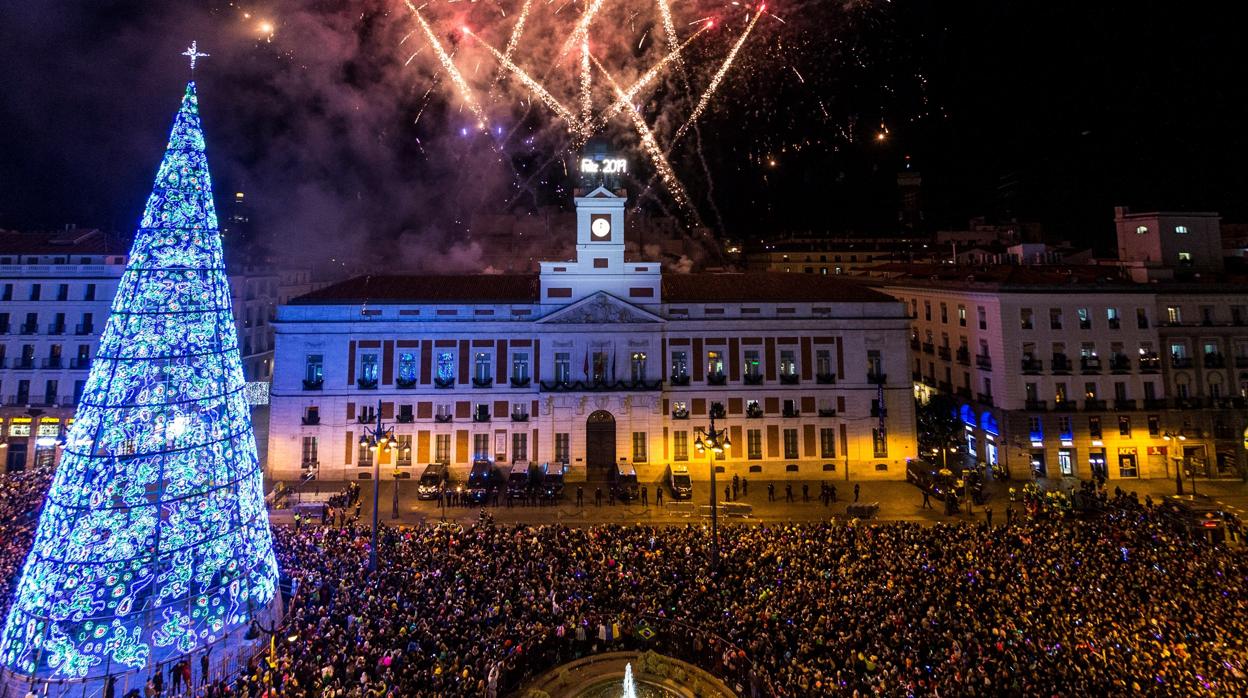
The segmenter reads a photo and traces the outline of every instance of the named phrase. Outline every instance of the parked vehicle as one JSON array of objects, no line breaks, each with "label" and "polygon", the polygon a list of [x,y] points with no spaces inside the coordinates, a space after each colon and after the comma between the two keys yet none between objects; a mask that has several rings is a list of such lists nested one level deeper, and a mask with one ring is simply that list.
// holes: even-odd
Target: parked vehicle
[{"label": "parked vehicle", "polygon": [[692,486],[690,477],[688,467],[684,465],[673,465],[669,467],[668,482],[672,494],[671,496],[673,500],[685,500],[692,498]]},{"label": "parked vehicle", "polygon": [[526,499],[540,482],[540,473],[530,466],[529,461],[517,461],[512,465],[508,475],[507,486],[507,496],[511,499]]},{"label": "parked vehicle", "polygon": [[484,503],[494,491],[497,486],[497,476],[492,462],[487,459],[478,459],[473,462],[467,482],[467,492],[471,501],[475,503]]},{"label": "parked vehicle", "polygon": [[542,476],[540,494],[544,499],[555,501],[561,498],[564,490],[565,482],[566,465],[562,463],[546,463],[541,466]]},{"label": "parked vehicle", "polygon": [[1158,511],[1162,518],[1168,522],[1176,532],[1203,539],[1213,543],[1225,542],[1226,538],[1225,514],[1211,498],[1201,495],[1170,495],[1162,498]]},{"label": "parked vehicle", "polygon": [[449,478],[449,472],[446,464],[434,463],[426,466],[418,481],[417,493],[418,499],[425,500],[437,499],[446,486]]},{"label": "parked vehicle", "polygon": [[612,471],[611,487],[617,498],[623,501],[631,501],[639,497],[639,487],[635,468],[631,464],[620,463],[615,465]]}]

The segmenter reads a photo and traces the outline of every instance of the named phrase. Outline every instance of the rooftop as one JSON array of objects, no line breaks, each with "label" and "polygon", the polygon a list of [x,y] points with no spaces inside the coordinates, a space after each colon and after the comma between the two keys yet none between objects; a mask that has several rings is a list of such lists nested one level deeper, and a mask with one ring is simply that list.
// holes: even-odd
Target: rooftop
[{"label": "rooftop", "polygon": [[119,239],[115,236],[108,235],[97,229],[87,228],[70,228],[62,230],[25,232],[6,230],[0,230],[0,254],[9,255],[96,255],[117,254],[124,255],[128,253],[129,241]]},{"label": "rooftop", "polygon": [[[356,277],[298,297],[290,302],[295,305],[319,305],[369,303],[540,303],[539,275],[535,274],[477,275],[375,275]],[[755,273],[701,273],[697,274],[665,274],[662,279],[662,301],[668,303],[691,302],[796,302],[801,301],[894,303],[894,299],[863,284],[835,276]]]}]

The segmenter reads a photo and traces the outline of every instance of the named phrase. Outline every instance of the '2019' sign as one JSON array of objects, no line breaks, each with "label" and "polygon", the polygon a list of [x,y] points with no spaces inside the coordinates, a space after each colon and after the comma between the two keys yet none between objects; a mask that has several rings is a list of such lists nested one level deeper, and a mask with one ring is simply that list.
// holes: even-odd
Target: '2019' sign
[{"label": "'2019' sign", "polygon": [[622,174],[627,172],[627,161],[623,158],[607,158],[600,160],[596,160],[588,158],[582,158],[580,162],[580,168],[583,173],[592,174]]}]

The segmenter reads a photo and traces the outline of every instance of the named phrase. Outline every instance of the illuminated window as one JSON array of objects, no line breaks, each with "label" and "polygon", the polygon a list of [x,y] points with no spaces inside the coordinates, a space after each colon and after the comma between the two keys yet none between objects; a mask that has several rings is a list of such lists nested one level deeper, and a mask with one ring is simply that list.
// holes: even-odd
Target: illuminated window
[{"label": "illuminated window", "polygon": [[1183,225],[1176,225],[1174,231],[1177,234],[1186,234],[1189,232],[1187,226]]},{"label": "illuminated window", "polygon": [[1148,227],[1144,225],[1140,225],[1136,227],[1135,231],[1137,235],[1142,235],[1148,233]]}]

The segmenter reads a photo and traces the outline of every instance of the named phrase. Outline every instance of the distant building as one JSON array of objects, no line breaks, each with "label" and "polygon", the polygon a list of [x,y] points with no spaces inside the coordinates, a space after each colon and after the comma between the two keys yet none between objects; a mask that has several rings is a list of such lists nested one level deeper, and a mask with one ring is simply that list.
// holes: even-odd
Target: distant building
[{"label": "distant building", "polygon": [[[416,477],[425,463],[446,462],[461,479],[473,461],[566,463],[573,479],[602,480],[620,462],[635,466],[643,481],[659,481],[670,464],[688,463],[694,476],[708,477],[707,455],[696,452],[697,432],[711,421],[728,430],[732,448],[712,462],[726,476],[772,479],[902,479],[915,445],[913,400],[904,374],[908,325],[904,307],[884,294],[839,279],[767,274],[682,274],[663,272],[659,263],[626,258],[624,192],[601,186],[579,190],[576,200],[574,256],[568,261],[541,261],[540,273],[448,276],[373,276],[354,279],[296,298],[278,310],[275,382],[272,393],[268,466],[271,478],[289,480],[308,473],[327,480],[369,479],[376,465],[383,479]],[[394,428],[400,447],[393,460],[360,446],[357,440],[379,411]]]},{"label": "distant building", "polygon": [[18,471],[34,465],[50,465],[57,459],[57,440],[66,433],[87,377],[89,367],[127,259],[127,245],[93,229],[69,228],[60,232],[30,233],[0,231],[0,437],[0,450],[6,471]]},{"label": "distant building", "polygon": [[1135,213],[1124,207],[1115,207],[1118,259],[1124,264],[1150,268],[1162,267],[1172,270],[1179,275],[1219,272],[1224,268],[1220,219],[1217,213],[1163,213],[1159,212]]}]

